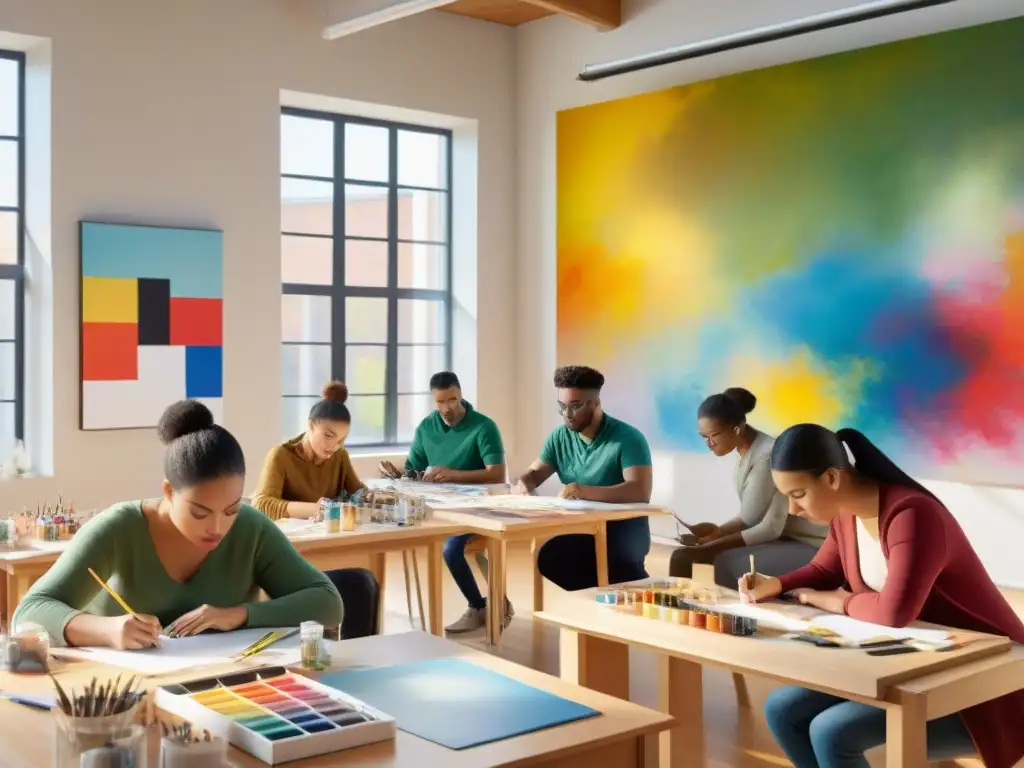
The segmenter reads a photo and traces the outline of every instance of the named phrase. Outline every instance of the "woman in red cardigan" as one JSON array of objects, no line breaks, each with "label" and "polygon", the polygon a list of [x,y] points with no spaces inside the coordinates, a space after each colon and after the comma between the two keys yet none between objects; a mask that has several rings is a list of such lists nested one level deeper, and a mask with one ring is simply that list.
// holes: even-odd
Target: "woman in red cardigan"
[{"label": "woman in red cardigan", "polygon": [[[861,433],[848,428],[835,433],[816,424],[800,424],[786,430],[776,441],[771,456],[773,480],[789,501],[789,512],[829,526],[829,535],[811,564],[777,578],[757,576],[751,589],[740,579],[741,598],[752,603],[789,593],[807,605],[873,623],[900,628],[917,620],[1008,637],[1015,642],[1024,642],[1024,626],[995,586],[956,520],[938,499],[902,471]],[[867,768],[864,752],[885,742],[885,710],[800,688],[785,687],[772,692],[766,703],[766,718],[775,738],[797,768]],[[1024,755],[1024,692],[1018,692],[927,723],[928,758],[934,762],[979,752],[987,768],[1012,768]],[[851,467],[844,443],[854,458]]]}]

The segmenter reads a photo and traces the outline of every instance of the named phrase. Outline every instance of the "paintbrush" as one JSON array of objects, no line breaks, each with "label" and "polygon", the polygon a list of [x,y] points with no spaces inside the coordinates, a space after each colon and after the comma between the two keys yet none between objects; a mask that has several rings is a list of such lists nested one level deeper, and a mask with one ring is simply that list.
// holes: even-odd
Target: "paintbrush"
[{"label": "paintbrush", "polygon": [[749,562],[750,570],[746,577],[746,585],[748,589],[754,589],[756,585],[756,574],[754,554],[749,554]]}]

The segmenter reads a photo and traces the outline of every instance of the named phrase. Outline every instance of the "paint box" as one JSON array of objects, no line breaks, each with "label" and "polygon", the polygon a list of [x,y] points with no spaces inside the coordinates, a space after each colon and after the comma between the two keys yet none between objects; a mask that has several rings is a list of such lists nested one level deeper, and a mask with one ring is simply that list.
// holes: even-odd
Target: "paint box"
[{"label": "paint box", "polygon": [[207,730],[269,765],[275,765],[396,738],[396,727],[394,718],[345,693],[328,687],[281,667],[266,667],[220,677],[210,677],[156,688],[155,703],[159,709],[189,721],[197,728]]}]

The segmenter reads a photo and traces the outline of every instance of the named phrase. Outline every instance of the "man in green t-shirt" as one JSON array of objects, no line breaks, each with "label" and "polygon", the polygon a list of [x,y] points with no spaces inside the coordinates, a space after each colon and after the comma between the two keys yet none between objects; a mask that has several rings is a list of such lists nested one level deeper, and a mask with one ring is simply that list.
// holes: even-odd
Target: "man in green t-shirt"
[{"label": "man in green t-shirt", "polygon": [[[455,373],[439,372],[430,379],[430,387],[437,409],[424,419],[417,428],[405,464],[406,473],[424,473],[423,479],[428,482],[472,484],[504,483],[506,479],[505,454],[500,432],[494,421],[473,408],[462,396],[461,385]],[[452,575],[470,605],[462,617],[445,629],[454,634],[482,628],[486,621],[486,602],[479,589],[465,554],[465,548],[473,533],[448,538],[444,548],[444,558]],[[400,474],[394,464],[383,462],[381,468],[384,474],[394,477]],[[513,614],[511,603],[506,600],[505,625],[509,623]],[[486,577],[486,560],[481,557],[477,560]]]},{"label": "man in green t-shirt", "polygon": [[[561,497],[611,503],[646,505],[650,500],[653,478],[651,453],[647,441],[639,430],[603,412],[600,399],[604,378],[600,372],[586,366],[568,366],[557,369],[554,376],[559,411],[564,423],[551,432],[541,449],[540,456],[519,479],[518,491],[530,494],[556,472],[563,485]],[[557,536],[545,543],[538,554],[538,568],[543,576],[566,590],[577,590],[597,586],[597,569],[594,537],[585,533]],[[619,583],[648,577],[644,562],[651,543],[648,516],[607,523],[607,553],[610,583]]]}]

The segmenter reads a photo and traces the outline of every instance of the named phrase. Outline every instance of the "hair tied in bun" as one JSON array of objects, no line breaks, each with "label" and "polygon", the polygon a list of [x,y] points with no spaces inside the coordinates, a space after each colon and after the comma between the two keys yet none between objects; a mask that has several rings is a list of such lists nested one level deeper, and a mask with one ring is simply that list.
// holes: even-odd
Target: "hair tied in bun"
[{"label": "hair tied in bun", "polygon": [[189,399],[179,401],[167,407],[161,417],[157,426],[158,438],[166,445],[186,435],[212,428],[215,422],[213,414],[205,405],[198,401]]},{"label": "hair tied in bun", "polygon": [[338,403],[345,403],[348,396],[348,388],[345,383],[337,380],[334,380],[327,383],[322,390],[322,397],[326,400]]}]

